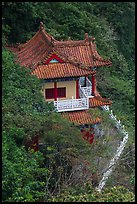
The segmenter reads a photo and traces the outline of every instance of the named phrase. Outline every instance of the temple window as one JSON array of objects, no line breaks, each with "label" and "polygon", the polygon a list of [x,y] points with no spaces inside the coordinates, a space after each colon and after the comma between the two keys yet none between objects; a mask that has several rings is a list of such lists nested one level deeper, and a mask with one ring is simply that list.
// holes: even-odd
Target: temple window
[{"label": "temple window", "polygon": [[[48,88],[50,89],[45,89],[45,98],[48,99],[54,99],[55,97],[55,88]],[[66,97],[66,87],[59,87],[61,88],[57,88],[57,98],[62,98]]]},{"label": "temple window", "polygon": [[54,88],[48,88],[50,89],[46,89],[45,92],[45,98],[48,99],[54,99]]},{"label": "temple window", "polygon": [[66,97],[66,87],[60,87],[62,88],[57,88],[57,97],[60,98]]},{"label": "temple window", "polygon": [[59,61],[55,59],[53,59],[48,63],[54,63]]}]

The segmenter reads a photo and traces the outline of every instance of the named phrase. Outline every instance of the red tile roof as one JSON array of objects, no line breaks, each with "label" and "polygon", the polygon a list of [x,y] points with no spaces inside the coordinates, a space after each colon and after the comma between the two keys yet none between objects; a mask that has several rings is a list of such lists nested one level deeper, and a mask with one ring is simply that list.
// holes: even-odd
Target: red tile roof
[{"label": "red tile roof", "polygon": [[[42,31],[40,29],[27,43],[20,45],[16,49],[15,53],[17,54],[17,59],[16,61],[20,63],[23,66],[31,68],[35,68],[42,59],[49,54],[52,50],[51,43],[49,43],[49,41],[45,39],[45,36],[44,36]],[[13,51],[13,47],[11,47],[12,52]]]},{"label": "red tile roof", "polygon": [[87,111],[89,110],[82,110],[84,111],[79,111],[65,112],[61,113],[63,117],[69,120],[75,124],[76,125],[90,124],[94,124],[99,123],[102,121],[101,118],[97,117],[96,118],[92,116],[92,114]]},{"label": "red tile roof", "polygon": [[79,40],[78,42],[76,41],[56,42],[54,43],[58,52],[59,50],[63,55],[67,57],[68,61],[69,59],[75,62],[80,63],[88,67],[92,67],[105,66],[109,66],[112,64],[110,60],[104,60],[98,53],[96,49],[96,47],[95,43],[91,42],[88,42],[84,40],[81,40],[81,43]]},{"label": "red tile roof", "polygon": [[41,23],[40,28],[36,34],[27,42],[23,44],[13,47],[8,46],[6,47],[17,54],[17,60],[21,65],[32,68],[36,68],[39,64],[44,62],[49,56],[50,53],[55,52],[64,59],[65,59],[65,62],[69,62],[76,65],[78,64],[83,67],[84,66],[92,67],[103,66],[109,66],[112,64],[110,60],[104,60],[98,53],[96,49],[96,45],[93,41],[93,39],[89,38],[86,34],[86,38],[84,40],[74,41],[70,40],[64,41],[59,41],[55,39],[49,34],[45,31],[42,24]]},{"label": "red tile roof", "polygon": [[45,79],[61,78],[66,77],[75,77],[86,76],[94,73],[95,72],[88,69],[85,69],[79,68],[73,65],[74,64],[66,63],[60,63],[56,62],[58,63],[50,63],[47,65],[40,65],[35,69],[32,71],[32,74],[37,76],[38,78]]},{"label": "red tile roof", "polygon": [[89,107],[92,108],[100,106],[109,105],[113,104],[111,103],[113,102],[109,100],[101,97],[100,96],[96,96],[92,98],[89,98]]}]

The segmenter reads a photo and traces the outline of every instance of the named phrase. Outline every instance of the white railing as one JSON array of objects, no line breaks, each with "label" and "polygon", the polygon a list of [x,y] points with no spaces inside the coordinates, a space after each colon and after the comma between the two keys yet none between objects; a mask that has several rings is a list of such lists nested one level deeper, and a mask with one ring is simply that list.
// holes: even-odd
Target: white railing
[{"label": "white railing", "polygon": [[80,98],[87,97],[91,97],[92,95],[92,84],[88,78],[86,78],[86,86],[84,87],[81,86],[81,83],[79,83],[79,86]]},{"label": "white railing", "polygon": [[54,101],[54,105],[57,111],[60,112],[69,111],[80,110],[84,110],[89,108],[89,99],[87,98],[74,99],[72,98],[73,99],[64,100],[60,100]]},{"label": "white railing", "polygon": [[115,168],[115,166],[119,158],[123,151],[128,140],[128,132],[125,130],[124,125],[122,125],[120,120],[117,120],[116,115],[113,114],[112,110],[109,109],[109,106],[105,106],[107,105],[100,107],[105,111],[109,112],[110,110],[109,116],[111,119],[115,121],[115,125],[116,127],[124,136],[123,140],[121,141],[119,147],[118,147],[116,152],[113,158],[111,159],[107,169],[108,169],[103,175],[102,179],[101,180],[96,188],[97,191],[101,192],[101,191],[105,185],[114,168]]},{"label": "white railing", "polygon": [[89,86],[87,87],[91,86],[92,88],[92,83],[91,82],[87,77],[86,80],[86,86]]},{"label": "white railing", "polygon": [[102,109],[108,112],[110,111],[109,116],[111,119],[115,121],[115,127],[119,130],[120,130],[122,134],[126,134],[127,133],[124,128],[124,125],[122,125],[120,120],[117,120],[116,115],[113,114],[112,110],[109,109],[109,106],[105,105],[100,107],[102,108]]},{"label": "white railing", "polygon": [[84,91],[81,86],[80,84],[79,88],[79,92],[80,98],[87,98],[87,96],[86,96]]},{"label": "white railing", "polygon": [[80,87],[80,88],[86,97],[93,95],[92,94],[92,87],[90,86],[88,87]]}]

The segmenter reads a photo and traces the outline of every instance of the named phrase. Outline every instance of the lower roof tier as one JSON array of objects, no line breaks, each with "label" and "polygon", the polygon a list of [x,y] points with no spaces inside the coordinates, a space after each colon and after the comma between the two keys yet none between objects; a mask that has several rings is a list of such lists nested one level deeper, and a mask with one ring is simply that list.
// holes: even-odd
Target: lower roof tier
[{"label": "lower roof tier", "polygon": [[37,68],[32,71],[32,74],[37,76],[38,78],[43,79],[52,79],[59,78],[70,77],[74,77],[87,76],[95,73],[96,72],[89,69],[79,68],[72,64],[68,63],[50,63],[52,64],[44,65],[39,65]]},{"label": "lower roof tier", "polygon": [[106,105],[111,105],[112,103],[113,102],[105,98],[103,98],[100,96],[94,96],[96,97],[89,98],[89,108],[93,108]]},{"label": "lower roof tier", "polygon": [[61,113],[62,116],[67,119],[74,123],[76,125],[92,124],[94,124],[99,123],[103,120],[99,117],[94,118],[91,113],[87,110],[83,110],[81,111],[77,111],[65,112]]}]

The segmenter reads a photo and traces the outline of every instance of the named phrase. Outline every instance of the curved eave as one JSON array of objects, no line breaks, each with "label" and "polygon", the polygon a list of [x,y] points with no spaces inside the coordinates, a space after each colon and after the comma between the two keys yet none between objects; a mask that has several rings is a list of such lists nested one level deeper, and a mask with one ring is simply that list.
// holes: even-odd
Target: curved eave
[{"label": "curved eave", "polygon": [[29,67],[31,68],[35,68],[42,60],[45,56],[46,54],[47,56],[50,51],[51,53],[52,47],[51,42],[48,41],[48,38],[47,40],[45,35],[44,37],[43,31],[39,30],[32,39],[23,45],[20,46],[20,51],[17,52],[17,61],[23,66]]},{"label": "curved eave", "polygon": [[108,59],[106,60],[101,57],[97,50],[97,47],[95,43],[91,42],[90,41],[90,45],[93,57],[93,67],[109,66],[112,66],[112,62]]},{"label": "curved eave", "polygon": [[96,67],[107,66],[111,66],[112,64],[113,63],[109,60],[104,60],[98,53],[96,48],[96,44],[92,42],[88,42],[84,40],[80,40],[82,41],[70,41],[54,43],[55,47],[59,54],[61,54],[67,60],[71,63],[76,64],[82,64],[80,65],[86,68],[89,67],[91,68]]},{"label": "curved eave", "polygon": [[108,60],[104,61],[106,60],[102,61],[96,60],[97,61],[93,61],[93,63],[92,67],[96,67],[107,66],[112,66],[112,62]]},{"label": "curved eave", "polygon": [[103,98],[100,96],[96,96],[92,98],[89,98],[89,107],[92,108],[98,107],[106,105],[110,105],[108,106],[112,105],[112,101],[109,100],[105,98]]}]

